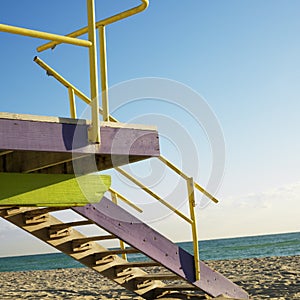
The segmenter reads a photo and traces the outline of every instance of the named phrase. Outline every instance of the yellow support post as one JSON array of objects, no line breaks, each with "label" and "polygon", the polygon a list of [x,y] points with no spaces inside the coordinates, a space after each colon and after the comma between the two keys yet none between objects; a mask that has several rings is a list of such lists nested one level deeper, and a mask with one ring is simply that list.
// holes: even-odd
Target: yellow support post
[{"label": "yellow support post", "polygon": [[77,118],[76,107],[75,102],[75,98],[74,89],[73,89],[70,87],[68,87],[69,98],[70,106],[70,112],[71,118]]},{"label": "yellow support post", "polygon": [[100,143],[100,123],[98,114],[99,114],[98,88],[97,55],[96,35],[95,22],[95,11],[94,0],[87,0],[88,22],[88,38],[92,45],[89,49],[90,74],[90,79],[91,101],[91,116],[92,122],[91,127],[89,133],[89,140],[94,143]]},{"label": "yellow support post", "polygon": [[189,200],[190,216],[193,222],[191,225],[192,227],[193,248],[194,252],[195,273],[196,281],[200,280],[200,270],[199,249],[198,240],[197,227],[195,211],[195,200],[194,187],[194,183],[193,178],[188,178],[187,181],[187,187]]},{"label": "yellow support post", "polygon": [[[117,194],[112,190],[110,190],[111,194],[112,202],[116,204],[117,205],[118,205]],[[123,250],[125,250],[125,245],[124,241],[120,240],[119,239],[120,247]],[[126,253],[122,253],[122,258],[125,260],[127,260],[127,257]]]},{"label": "yellow support post", "polygon": [[105,31],[105,27],[104,25],[99,27],[99,33],[100,53],[100,58],[101,78],[102,101],[103,115],[103,121],[109,121],[109,107],[108,94],[107,73],[107,68],[106,47],[106,40]]},{"label": "yellow support post", "polygon": [[54,41],[54,43],[66,43],[75,45],[80,46],[89,47],[93,44],[89,41],[83,40],[72,37],[59,35],[30,29],[19,27],[9,25],[1,24],[0,25],[0,31],[15,34],[26,36],[43,39]]}]

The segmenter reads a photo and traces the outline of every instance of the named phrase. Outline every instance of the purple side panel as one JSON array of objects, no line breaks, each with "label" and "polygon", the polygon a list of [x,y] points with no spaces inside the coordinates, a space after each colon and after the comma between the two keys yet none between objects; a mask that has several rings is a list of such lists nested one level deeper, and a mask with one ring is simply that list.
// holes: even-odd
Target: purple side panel
[{"label": "purple side panel", "polygon": [[156,130],[150,130],[127,128],[101,127],[101,145],[88,144],[88,125],[79,124],[81,125],[62,123],[36,122],[24,120],[20,120],[0,119],[0,149],[7,150],[42,151],[55,152],[70,152],[98,154],[129,155],[159,156],[159,147],[158,134]]},{"label": "purple side panel", "polygon": [[237,298],[248,299],[248,294],[236,285],[222,275],[214,271],[202,262],[200,264],[201,276],[201,280],[195,282],[194,269],[194,261],[193,256],[156,231],[140,220],[133,216],[125,210],[111,202],[110,200],[104,197],[98,204],[71,208],[75,211],[94,222],[107,231],[123,240],[130,245],[164,266],[168,269],[201,289],[212,296],[217,296],[221,294],[225,294]]}]

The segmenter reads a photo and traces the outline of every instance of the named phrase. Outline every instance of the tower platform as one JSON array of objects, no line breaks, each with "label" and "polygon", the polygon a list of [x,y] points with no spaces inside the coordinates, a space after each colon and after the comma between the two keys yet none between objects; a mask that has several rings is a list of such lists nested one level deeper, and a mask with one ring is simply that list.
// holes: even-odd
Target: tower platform
[{"label": "tower platform", "polygon": [[92,172],[104,170],[149,158],[160,156],[158,134],[156,127],[148,127],[141,125],[132,125],[120,123],[106,122],[101,123],[101,144],[95,144],[89,143],[88,139],[89,121],[80,119],[75,119],[5,113],[0,113],[0,172],[62,174],[87,174]]}]

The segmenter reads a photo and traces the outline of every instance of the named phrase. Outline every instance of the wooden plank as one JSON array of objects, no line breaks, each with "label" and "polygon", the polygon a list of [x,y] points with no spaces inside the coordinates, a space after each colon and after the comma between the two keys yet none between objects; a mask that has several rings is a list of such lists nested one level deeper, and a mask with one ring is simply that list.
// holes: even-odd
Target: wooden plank
[{"label": "wooden plank", "polygon": [[99,154],[128,155],[159,156],[158,132],[154,130],[109,127],[107,126],[101,128],[101,145],[93,144],[89,144],[88,139],[88,125],[84,124],[55,123],[39,122],[34,122],[26,120],[13,120],[0,118],[0,149],[7,150],[42,151],[53,152],[65,152],[87,154]]},{"label": "wooden plank", "polygon": [[155,128],[136,125],[115,123],[117,124],[104,123],[101,129],[101,145],[91,144],[88,141],[88,124],[82,121],[78,124],[60,119],[55,122],[38,118],[34,121],[29,118],[22,118],[10,116],[2,119],[0,115],[0,147],[2,155],[0,161],[0,172],[35,172],[59,174],[68,174],[77,173],[79,169],[81,174],[85,174],[115,167],[149,158],[159,156],[159,146],[158,133]]},{"label": "wooden plank", "polygon": [[156,289],[156,292],[159,294],[166,291],[185,291],[183,290],[190,291],[199,289],[195,286],[187,284],[172,284]]},{"label": "wooden plank", "polygon": [[248,295],[245,291],[222,275],[210,268],[202,262],[200,262],[201,280],[195,281],[194,260],[193,256],[178,246],[137,218],[128,213],[127,211],[116,205],[104,197],[100,203],[93,205],[87,205],[84,207],[71,208],[75,211],[87,218],[92,220],[101,227],[112,234],[117,236],[129,245],[139,250],[153,260],[158,262],[172,272],[203,290],[211,296],[217,296],[221,294],[227,294],[228,296],[245,299],[248,299]]},{"label": "wooden plank", "polygon": [[130,248],[126,248],[128,249],[109,249],[108,251],[100,252],[96,254],[96,257],[101,257],[111,255],[126,254],[139,253],[140,251],[136,249]]},{"label": "wooden plank", "polygon": [[104,194],[110,186],[111,182],[110,176],[102,175],[88,175],[77,177],[73,175],[63,174],[32,174],[10,173],[0,173],[0,205],[12,205],[57,206],[70,206],[83,205],[94,202],[99,202]]},{"label": "wooden plank", "polygon": [[74,240],[71,242],[76,243],[85,243],[93,241],[96,241],[109,240],[118,238],[113,235],[104,235],[102,236],[95,236],[87,237],[80,239]]},{"label": "wooden plank", "polygon": [[45,116],[35,115],[25,114],[21,114],[5,112],[0,112],[0,118],[2,119],[19,120],[35,122],[59,123],[78,124],[87,124],[87,121],[82,119],[65,118],[59,117]]},{"label": "wooden plank", "polygon": [[[0,112],[0,119],[21,120],[35,122],[59,123],[76,124],[85,124],[89,125],[91,124],[90,120],[81,119],[67,118],[61,117],[45,116],[25,114],[21,114],[5,112]],[[148,130],[152,130],[157,131],[157,127],[155,126],[146,125],[140,124],[132,124],[117,122],[100,122],[101,126],[105,127],[124,128],[139,129]]]},{"label": "wooden plank", "polygon": [[135,278],[137,281],[154,280],[172,280],[179,279],[178,275],[170,273],[169,274],[157,273],[150,273],[152,274],[142,275],[144,276],[139,276]]},{"label": "wooden plank", "polygon": [[128,268],[139,267],[137,268],[144,267],[148,267],[161,266],[161,264],[157,262],[153,261],[144,261],[140,262],[139,261],[135,262],[129,262],[123,265],[117,267],[120,268]]}]

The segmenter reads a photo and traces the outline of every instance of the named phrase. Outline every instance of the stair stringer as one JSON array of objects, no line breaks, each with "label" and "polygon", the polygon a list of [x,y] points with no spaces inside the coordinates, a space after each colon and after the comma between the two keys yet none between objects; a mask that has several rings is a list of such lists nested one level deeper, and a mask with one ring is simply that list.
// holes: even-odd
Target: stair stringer
[{"label": "stair stringer", "polygon": [[194,260],[193,256],[184,250],[140,220],[122,208],[114,204],[105,197],[99,203],[82,207],[73,207],[72,209],[81,215],[91,220],[96,224],[146,255],[180,277],[212,296],[218,296],[222,294],[235,298],[245,299],[249,298],[248,294],[241,288],[219,273],[213,270],[204,263],[200,261],[200,280],[195,281]]}]

